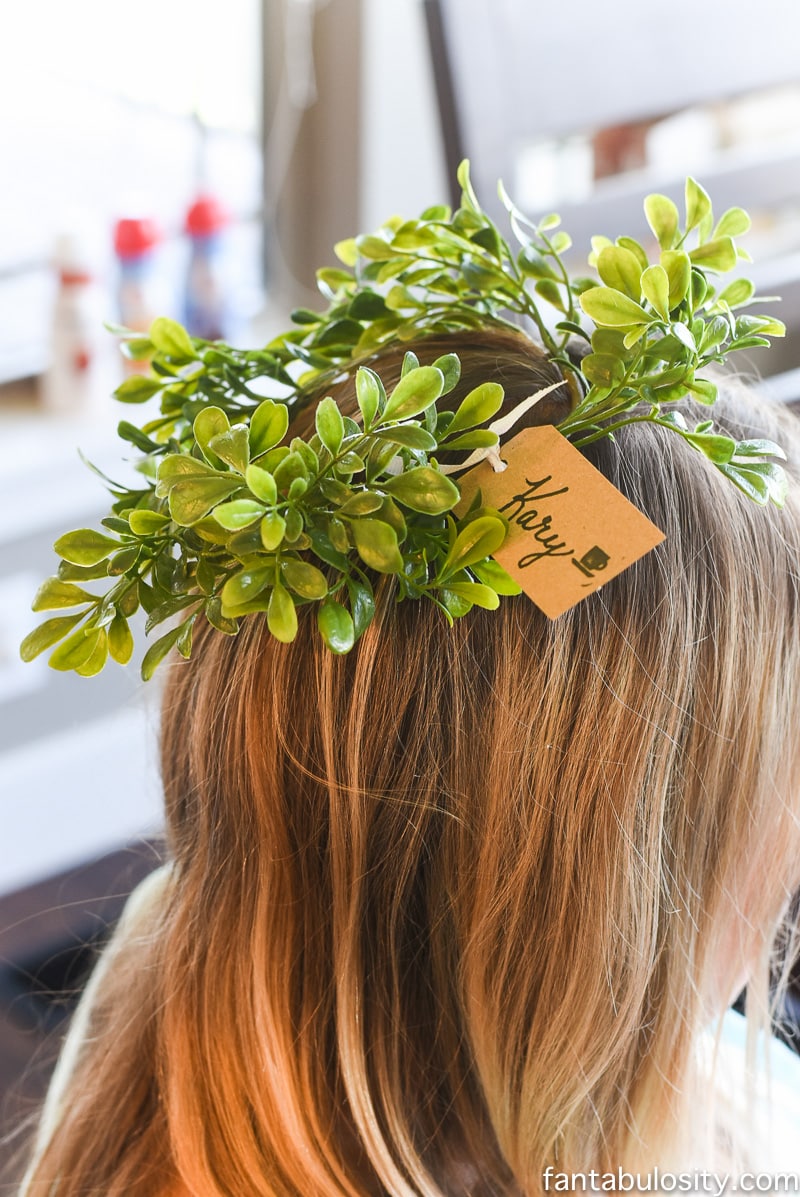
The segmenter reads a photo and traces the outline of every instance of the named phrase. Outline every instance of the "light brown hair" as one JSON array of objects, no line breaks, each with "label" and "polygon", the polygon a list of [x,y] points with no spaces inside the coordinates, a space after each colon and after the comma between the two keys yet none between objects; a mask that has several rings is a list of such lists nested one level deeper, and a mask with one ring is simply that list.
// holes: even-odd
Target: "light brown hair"
[{"label": "light brown hair", "polygon": [[[69,1107],[39,1163],[29,1194],[145,1196],[179,1183],[197,1197],[409,1197],[538,1195],[548,1163],[562,1170],[675,1164],[696,1146],[697,1036],[733,993],[742,969],[763,976],[790,887],[799,881],[795,735],[800,711],[800,519],[794,490],[784,511],[758,509],[677,436],[640,424],[586,453],[598,468],[666,533],[665,542],[560,619],[549,622],[523,594],[447,625],[428,602],[394,602],[394,580],[376,577],[377,616],[351,654],[334,657],[316,634],[313,608],[301,608],[299,637],[287,646],[271,639],[261,616],[248,617],[236,638],[200,628],[191,660],[172,665],[163,704],[162,761],[173,869],[168,901],[148,935],[125,947],[109,976],[70,1090]],[[414,345],[424,365],[448,349],[461,354],[464,378],[452,401],[488,377],[506,386],[506,410],[553,377],[553,368],[523,334],[482,332]],[[733,435],[768,435],[799,451],[792,420],[746,393],[722,397],[714,418]],[[377,365],[388,386],[398,376],[402,353],[392,350]],[[334,392],[344,412],[356,411],[351,379]],[[533,409],[525,423],[557,419],[556,402]],[[729,948],[744,925],[751,929],[738,954]],[[292,430],[309,430],[310,408]]]}]

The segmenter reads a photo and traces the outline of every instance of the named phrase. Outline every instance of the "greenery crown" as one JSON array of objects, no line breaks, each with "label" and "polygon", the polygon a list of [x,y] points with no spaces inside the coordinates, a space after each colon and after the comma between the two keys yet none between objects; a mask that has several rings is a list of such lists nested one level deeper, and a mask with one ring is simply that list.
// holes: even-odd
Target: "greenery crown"
[{"label": "greenery crown", "polygon": [[[319,287],[330,303],[325,311],[295,310],[294,327],[257,351],[194,338],[171,319],[157,318],[146,336],[116,327],[127,358],[150,360],[150,374],[130,376],[114,393],[124,404],[160,400],[160,415],[139,427],[123,419],[118,434],[142,454],[135,463],[142,484],[124,486],[104,478],[114,500],[102,530],[74,530],[58,539],[59,572],[40,586],[33,611],[72,610],[45,621],[24,639],[20,652],[25,661],[54,646],[49,665],[91,677],[111,658],[124,665],[133,654],[132,617],[143,608],[146,632],[179,617],[145,652],[141,674],[147,679],[173,646],[189,657],[194,625],[201,615],[222,633],[236,634],[242,616],[265,611],[270,634],[287,643],[297,635],[297,608],[314,602],[320,635],[333,653],[347,653],[368,626],[376,610],[369,570],[396,576],[398,600],[428,598],[450,623],[476,606],[490,608],[521,589],[492,557],[507,536],[508,523],[498,511],[475,504],[457,519],[460,491],[452,475],[492,449],[499,435],[489,424],[503,403],[503,387],[488,380],[467,395],[455,411],[440,410],[437,402],[457,384],[461,367],[454,353],[423,366],[407,351],[400,383],[388,395],[377,373],[365,364],[385,346],[454,330],[514,327],[528,320],[571,387],[572,407],[558,427],[579,449],[634,422],[651,422],[681,437],[755,502],[783,504],[786,488],[780,447],[766,440],[733,441],[704,420],[691,429],[675,404],[687,394],[711,408],[716,386],[699,373],[734,350],[763,345],[786,330],[771,317],[740,313],[754,302],[754,286],[742,277],[717,291],[708,276],[730,272],[746,254],[734,242],[751,224],[743,209],[731,208],[715,223],[708,194],[691,178],[686,181],[685,228],[674,203],[664,195],[648,195],[643,208],[658,245],[655,263],[632,237],[593,238],[589,263],[600,278],[570,278],[562,258],[572,243],[554,214],[532,223],[498,187],[518,248],[512,249],[477,201],[465,161],[459,170],[460,208],[430,207],[416,220],[391,219],[375,233],[342,242],[335,249],[342,266],[318,271]],[[342,414],[331,396],[316,403],[314,436],[285,441],[290,418],[348,370],[353,370],[361,423]],[[437,454],[463,451],[463,466],[440,467]],[[567,348],[573,337],[590,343],[580,362]],[[101,579],[110,584],[99,596],[83,587]]]}]

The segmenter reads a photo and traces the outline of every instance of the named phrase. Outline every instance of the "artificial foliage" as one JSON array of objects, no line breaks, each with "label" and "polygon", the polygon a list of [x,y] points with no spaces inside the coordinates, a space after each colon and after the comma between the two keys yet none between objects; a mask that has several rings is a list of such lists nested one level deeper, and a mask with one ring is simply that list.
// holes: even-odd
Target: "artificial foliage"
[{"label": "artificial foliage", "polygon": [[[503,403],[503,387],[488,380],[467,395],[453,413],[437,406],[459,381],[460,363],[453,353],[422,367],[411,350],[405,354],[402,378],[389,395],[369,363],[383,347],[447,331],[529,325],[565,377],[573,402],[559,428],[579,449],[634,422],[649,422],[681,437],[755,502],[783,504],[786,487],[781,448],[768,440],[735,441],[715,431],[710,417],[691,429],[674,405],[688,394],[712,411],[717,387],[702,373],[735,350],[764,345],[786,330],[775,318],[752,314],[754,284],[739,276],[721,289],[711,281],[748,256],[735,242],[751,223],[742,208],[730,208],[716,222],[705,190],[688,178],[683,228],[677,207],[666,196],[648,196],[644,214],[658,245],[654,262],[632,237],[593,238],[589,263],[597,277],[570,278],[563,260],[572,243],[553,214],[533,223],[499,190],[516,244],[512,247],[477,202],[465,162],[458,173],[463,195],[459,210],[431,207],[415,220],[392,219],[375,232],[337,245],[341,266],[317,273],[328,308],[293,312],[294,327],[257,351],[193,338],[173,320],[158,318],[147,336],[116,328],[127,357],[150,361],[149,374],[129,377],[114,394],[128,405],[157,400],[161,413],[140,427],[123,419],[118,433],[136,453],[141,483],[131,487],[105,480],[114,501],[101,529],[72,530],[57,541],[58,574],[41,585],[33,604],[34,611],[63,611],[29,633],[20,649],[26,661],[51,648],[50,666],[91,677],[111,658],[124,665],[134,652],[130,619],[143,608],[147,634],[169,621],[144,655],[141,674],[147,679],[173,646],[188,658],[198,617],[231,636],[249,613],[264,612],[271,635],[287,643],[298,633],[297,607],[314,603],[319,634],[335,654],[349,651],[374,618],[373,573],[394,575],[398,600],[428,598],[450,623],[476,606],[492,608],[521,589],[492,558],[508,533],[505,517],[477,501],[458,518],[458,467],[440,467],[438,455],[464,452],[464,466],[497,444],[498,434],[487,427]],[[347,372],[354,373],[360,421],[343,415],[330,396],[317,401],[313,436],[286,440],[290,419]],[[589,343],[583,358],[567,350],[574,337]]]}]

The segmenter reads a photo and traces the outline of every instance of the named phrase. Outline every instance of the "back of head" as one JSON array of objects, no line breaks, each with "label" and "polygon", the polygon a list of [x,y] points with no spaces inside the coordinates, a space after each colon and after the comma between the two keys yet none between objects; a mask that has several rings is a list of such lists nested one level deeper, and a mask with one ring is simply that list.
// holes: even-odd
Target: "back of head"
[{"label": "back of head", "polygon": [[[393,577],[375,576],[377,615],[351,654],[336,657],[324,647],[305,607],[294,643],[278,644],[256,615],[232,638],[203,626],[191,661],[174,664],[164,700],[162,758],[177,876],[159,953],[158,1078],[177,1167],[197,1194],[531,1194],[541,1191],[543,1171],[676,1163],[691,1154],[697,1035],[767,959],[798,859],[793,734],[799,712],[800,521],[794,492],[783,511],[758,509],[680,439],[643,423],[585,451],[591,462],[666,534],[666,541],[557,620],[550,621],[523,595],[502,600],[498,611],[473,610],[450,628],[433,603],[397,601]],[[557,375],[523,334],[486,332],[419,342],[422,365],[453,349],[462,357],[462,383],[448,400],[455,406],[474,382],[494,378],[506,387],[505,411]],[[718,400],[718,425],[733,436],[774,436],[799,458],[800,440],[788,419],[739,387]],[[334,391],[343,412],[356,413],[351,378]],[[390,350],[376,364],[388,386],[402,356]],[[533,408],[528,422],[556,422],[559,404]]]}]

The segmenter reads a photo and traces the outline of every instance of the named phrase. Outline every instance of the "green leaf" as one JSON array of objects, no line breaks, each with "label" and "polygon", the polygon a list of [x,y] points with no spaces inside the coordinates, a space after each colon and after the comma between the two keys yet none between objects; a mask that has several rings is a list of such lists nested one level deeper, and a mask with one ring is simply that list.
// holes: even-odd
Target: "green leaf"
[{"label": "green leaf", "polygon": [[[347,572],[351,568],[350,563],[343,553],[349,550],[349,541],[342,547],[342,551],[337,551],[328,535],[320,530],[312,527],[309,531],[309,536],[315,555],[325,562],[332,565],[341,572]],[[328,520],[328,528],[331,532],[338,521]]]},{"label": "green leaf", "polygon": [[450,220],[451,214],[451,209],[446,205],[432,205],[424,210],[419,219],[427,221],[446,222]]},{"label": "green leaf", "polygon": [[226,530],[235,531],[248,526],[265,514],[265,509],[263,505],[248,499],[240,499],[218,505],[212,513],[214,519]]},{"label": "green leaf", "polygon": [[353,298],[347,313],[353,320],[366,321],[382,320],[383,317],[388,315],[386,301],[380,294],[367,288],[363,291],[357,291]]},{"label": "green leaf", "polygon": [[272,566],[258,566],[258,567],[242,569],[229,578],[222,588],[220,596],[224,615],[228,609],[237,607],[254,599],[269,585],[274,575],[274,570]]},{"label": "green leaf", "polygon": [[267,613],[268,627],[273,636],[278,640],[285,643],[293,641],[296,637],[298,625],[296,608],[289,592],[278,582],[273,588],[270,598]]},{"label": "green leaf", "polygon": [[457,535],[448,553],[439,573],[439,580],[445,580],[457,571],[491,556],[503,543],[506,537],[506,526],[500,517],[486,515],[470,521]]},{"label": "green leaf", "polygon": [[144,403],[161,391],[165,384],[163,379],[156,379],[140,375],[133,375],[122,382],[113,393],[115,398],[124,403]]},{"label": "green leaf", "polygon": [[470,166],[469,159],[463,159],[460,163],[457,169],[457,180],[462,190],[462,203],[464,207],[473,212],[482,213],[470,179]]},{"label": "green leaf", "polygon": [[334,252],[339,259],[348,267],[355,267],[358,260],[358,248],[355,238],[349,238],[338,242],[334,246]]},{"label": "green leaf", "polygon": [[298,452],[292,451],[278,464],[274,471],[274,479],[279,492],[284,494],[288,493],[292,483],[296,478],[301,478],[307,481],[309,472],[306,464],[303,458]]},{"label": "green leaf", "polygon": [[488,586],[476,583],[448,581],[447,590],[468,600],[473,604],[486,609],[493,610],[499,608],[499,600],[497,592]]},{"label": "green leaf", "polygon": [[606,354],[610,356],[619,357],[624,360],[629,359],[632,355],[624,350],[624,335],[620,330],[608,328],[598,328],[593,331],[591,338],[591,343],[593,351],[598,354]]},{"label": "green leaf", "polygon": [[156,350],[160,353],[180,361],[189,361],[195,359],[197,355],[188,333],[180,324],[166,317],[158,317],[152,322],[148,335]]},{"label": "green leaf", "polygon": [[208,446],[213,438],[226,432],[230,429],[230,423],[226,414],[221,408],[214,406],[208,406],[198,413],[194,421],[193,428],[194,437],[207,461],[213,466],[218,466],[219,459]]},{"label": "green leaf", "polygon": [[751,319],[759,321],[756,330],[759,336],[785,337],[786,333],[786,325],[781,321],[770,317],[760,316],[756,316]]},{"label": "green leaf", "polygon": [[328,592],[328,582],[323,572],[319,568],[307,562],[288,558],[281,561],[281,570],[283,578],[288,588],[300,596],[312,600],[324,599]]},{"label": "green leaf", "polygon": [[478,563],[473,563],[470,567],[471,571],[485,584],[500,595],[510,596],[519,594],[523,591],[521,585],[507,573],[499,563],[490,557],[485,561]]},{"label": "green leaf", "polygon": [[137,361],[146,360],[152,357],[154,352],[154,348],[149,338],[145,337],[134,337],[120,343],[121,354],[128,360]]},{"label": "green leaf", "polygon": [[64,582],[57,578],[50,578],[40,586],[34,598],[31,609],[35,612],[64,608],[68,608],[87,603],[94,603],[98,602],[98,597],[69,582]]},{"label": "green leaf", "polygon": [[132,444],[147,454],[160,451],[161,446],[140,429],[126,420],[121,420],[117,426],[117,433],[120,438]]},{"label": "green leaf", "polygon": [[238,424],[227,430],[211,437],[207,446],[224,462],[243,475],[249,463],[249,431],[247,426],[243,424]]},{"label": "green leaf", "polygon": [[80,529],[66,534],[59,538],[53,546],[56,553],[64,559],[76,565],[92,566],[107,558],[117,549],[121,547],[121,542],[90,529]]},{"label": "green leaf", "polygon": [[102,628],[97,630],[97,635],[92,637],[93,641],[91,654],[80,664],[74,667],[77,674],[83,677],[89,677],[94,676],[100,672],[107,661],[109,648],[107,631]]},{"label": "green leaf", "polygon": [[622,328],[640,324],[645,325],[654,320],[640,305],[619,291],[606,287],[596,287],[588,290],[581,295],[579,301],[584,311],[596,324]]},{"label": "green leaf", "polygon": [[386,401],[386,396],[382,381],[372,370],[366,367],[362,367],[357,371],[356,380],[356,395],[359,408],[362,414],[365,432],[370,429],[379,410],[381,410]]},{"label": "green leaf", "polygon": [[751,468],[739,466],[733,463],[721,463],[717,468],[751,499],[760,505],[766,505],[770,498],[770,487],[768,481]]},{"label": "green leaf", "polygon": [[706,323],[701,339],[699,348],[701,353],[706,353],[710,350],[723,342],[729,334],[729,327],[728,320],[721,316],[715,316]]},{"label": "green leaf", "polygon": [[171,630],[154,642],[146,652],[141,665],[141,676],[144,681],[150,680],[159,663],[165,658],[170,650],[176,643],[182,633],[183,629],[180,625]]},{"label": "green leaf", "polygon": [[173,520],[182,527],[188,527],[200,520],[242,485],[242,479],[234,475],[213,474],[206,477],[188,477],[174,483],[169,492],[169,509]]},{"label": "green leaf", "polygon": [[661,265],[656,265],[648,267],[641,276],[641,289],[644,296],[656,310],[663,320],[669,321],[669,279],[667,273]]},{"label": "green leaf", "polygon": [[360,255],[372,261],[385,261],[397,256],[397,250],[383,238],[372,235],[356,237],[356,245]]},{"label": "green leaf", "polygon": [[592,353],[583,358],[581,362],[581,369],[589,382],[600,387],[613,387],[622,382],[625,374],[625,364],[620,358],[607,354]]},{"label": "green leaf", "polygon": [[573,337],[577,337],[586,342],[590,342],[590,338],[585,328],[577,322],[569,320],[564,320],[556,323],[555,327],[557,330],[567,332]]},{"label": "green leaf", "polygon": [[[592,268],[596,267],[597,260],[604,247],[614,244],[610,238],[600,235],[591,236],[592,251],[588,258],[588,263]],[[647,265],[646,260],[643,269]]]},{"label": "green leaf", "polygon": [[259,457],[282,441],[288,428],[289,416],[287,406],[267,398],[256,408],[251,417],[249,429],[250,458]]},{"label": "green leaf", "polygon": [[270,472],[254,464],[250,464],[247,468],[245,474],[245,480],[249,489],[259,500],[270,505],[274,505],[278,499],[277,487],[274,477]]},{"label": "green leaf", "polygon": [[[771,500],[778,507],[783,507],[788,491],[788,480],[785,470],[779,464],[768,462],[754,462],[741,465],[732,462],[719,467],[742,489],[748,486],[761,495],[766,490],[767,501]],[[745,491],[753,497],[752,491]]]},{"label": "green leaf", "polygon": [[359,580],[348,576],[346,583],[349,594],[356,640],[362,635],[373,619],[375,614],[375,603],[371,585],[367,579]]},{"label": "green leaf", "polygon": [[344,606],[332,599],[328,599],[320,605],[317,615],[318,627],[324,641],[330,650],[338,654],[344,654],[350,651],[355,641],[355,628],[353,618]]},{"label": "green leaf", "polygon": [[395,499],[412,510],[431,515],[439,515],[449,510],[459,502],[460,491],[454,482],[446,475],[431,466],[422,466],[404,472],[386,481],[383,485],[385,490]]},{"label": "green leaf", "polygon": [[[306,326],[307,325],[318,325],[321,321],[321,314],[312,310],[305,308],[296,308],[291,311],[290,316],[291,321],[295,324]],[[334,253],[338,247],[334,245]]]},{"label": "green leaf", "polygon": [[239,626],[237,620],[222,616],[221,603],[219,597],[210,597],[205,606],[205,614],[208,621],[214,628],[227,635],[235,635],[238,631]]},{"label": "green leaf", "polygon": [[649,265],[647,254],[639,242],[632,238],[625,236],[621,236],[617,238],[616,243],[620,248],[626,249],[634,254],[643,272]]},{"label": "green leaf", "polygon": [[336,551],[333,555],[328,553],[324,555],[319,551],[319,547],[315,545],[315,550],[322,559],[341,568],[346,568],[346,562],[341,558],[341,554],[349,552],[350,543],[345,524],[334,516],[328,520],[327,531],[331,546]]},{"label": "green leaf", "polygon": [[51,655],[48,662],[51,667],[59,671],[64,671],[76,670],[88,664],[101,643],[106,642],[106,635],[104,629],[98,628],[79,628],[64,640],[54,651]]},{"label": "green leaf", "polygon": [[686,180],[685,189],[686,229],[687,233],[708,218],[711,212],[711,202],[709,196],[699,183],[690,176]]},{"label": "green leaf", "polygon": [[403,558],[399,550],[396,531],[390,525],[379,519],[353,519],[351,526],[355,547],[365,564],[378,572],[388,574],[401,572],[403,568]]},{"label": "green leaf", "polygon": [[499,383],[485,382],[471,390],[460,404],[447,430],[448,437],[455,432],[482,424],[491,419],[502,407],[504,396],[504,389]]},{"label": "green leaf", "polygon": [[717,398],[717,388],[715,384],[707,380],[696,378],[694,380],[685,384],[688,391],[695,399],[704,404],[711,405],[715,403]]},{"label": "green leaf", "polygon": [[439,600],[443,605],[447,613],[448,621],[451,627],[455,618],[464,617],[472,608],[472,604],[470,600],[452,591],[446,586],[439,587]]},{"label": "green leaf", "polygon": [[687,325],[680,321],[676,321],[671,326],[672,334],[687,348],[695,355],[697,351],[696,343],[691,331]]},{"label": "green leaf", "polygon": [[121,665],[127,664],[132,655],[134,645],[133,638],[127,619],[119,613],[114,617],[108,629],[108,648],[113,659]]},{"label": "green leaf", "polygon": [[749,279],[739,278],[730,283],[716,298],[716,304],[726,304],[731,308],[746,304],[752,297],[755,292],[755,286]]},{"label": "green leaf", "polygon": [[669,310],[673,309],[683,301],[688,293],[691,277],[691,262],[687,253],[681,250],[665,250],[661,255],[661,265],[667,274],[669,290],[668,303]]},{"label": "green leaf", "polygon": [[286,521],[280,514],[274,512],[268,514],[261,520],[260,533],[263,546],[268,552],[272,552],[281,544],[286,532]]},{"label": "green leaf", "polygon": [[642,337],[647,330],[647,326],[642,324],[633,326],[625,335],[623,339],[624,348],[627,350],[631,349]]},{"label": "green leaf", "polygon": [[540,279],[535,285],[535,289],[536,293],[561,312],[567,312],[567,307],[560,285],[554,281],[549,279]]},{"label": "green leaf", "polygon": [[163,531],[170,521],[167,515],[147,509],[135,509],[130,512],[128,519],[131,531],[141,537],[155,535]]},{"label": "green leaf", "polygon": [[132,544],[113,555],[109,560],[107,566],[107,574],[110,576],[120,576],[127,573],[135,564],[139,557],[141,547],[137,544]]},{"label": "green leaf", "polygon": [[741,441],[736,444],[735,458],[747,457],[774,456],[786,461],[786,454],[781,446],[770,440],[760,438]]},{"label": "green leaf", "polygon": [[72,615],[55,617],[45,621],[26,635],[21,643],[19,651],[23,661],[30,662],[40,654],[68,634],[84,617],[84,611]]},{"label": "green leaf", "polygon": [[644,203],[645,214],[649,225],[657,239],[662,249],[671,249],[677,239],[679,220],[678,210],[674,202],[664,195],[652,194],[646,197]]},{"label": "green leaf", "polygon": [[707,282],[702,272],[696,269],[692,269],[690,282],[691,306],[693,311],[696,311],[704,302],[709,290]]},{"label": "green leaf", "polygon": [[456,436],[452,441],[448,441],[440,447],[448,451],[455,450],[482,448],[496,446],[499,442],[499,435],[487,429],[476,429]]},{"label": "green leaf", "polygon": [[686,440],[699,450],[715,464],[724,464],[730,461],[735,451],[736,444],[730,437],[713,433],[697,434],[684,434]]},{"label": "green leaf", "polygon": [[432,364],[434,368],[438,369],[442,372],[444,379],[442,394],[447,394],[456,386],[460,378],[461,370],[461,365],[458,357],[454,352],[440,356]]},{"label": "green leaf", "polygon": [[705,269],[717,272],[726,272],[734,268],[737,262],[736,246],[729,236],[715,239],[707,242],[690,251],[689,255],[693,264]]},{"label": "green leaf", "polygon": [[559,277],[555,268],[545,256],[532,246],[526,246],[518,253],[517,263],[520,270],[525,276],[545,280],[555,280]]},{"label": "green leaf", "polygon": [[378,430],[373,434],[381,440],[405,447],[423,451],[431,451],[436,449],[438,444],[436,437],[426,430],[415,424],[401,424]]},{"label": "green leaf", "polygon": [[715,228],[713,234],[714,238],[725,236],[735,237],[746,233],[751,226],[750,216],[745,210],[739,207],[734,207],[727,210],[720,219]]},{"label": "green leaf", "polygon": [[407,376],[411,371],[419,368],[419,360],[417,356],[414,352],[409,350],[405,352],[402,365],[401,374],[401,380]]},{"label": "green leaf", "polygon": [[317,433],[323,445],[334,458],[338,453],[344,436],[344,423],[341,412],[333,398],[328,396],[317,405],[315,416],[315,425]]},{"label": "green leaf", "polygon": [[611,245],[603,248],[597,258],[596,267],[601,279],[607,286],[624,293],[631,299],[638,301],[641,293],[642,268],[637,258],[630,250]]},{"label": "green leaf", "polygon": [[380,509],[383,504],[383,496],[375,492],[369,491],[361,491],[351,496],[342,504],[340,511],[342,515],[359,516],[370,514]]},{"label": "green leaf", "polygon": [[176,642],[176,646],[181,655],[186,659],[190,658],[192,645],[193,627],[196,615],[191,615],[181,626],[181,632]]},{"label": "green leaf", "polygon": [[441,395],[444,385],[444,374],[436,367],[418,367],[406,374],[397,385],[389,397],[382,415],[382,422],[405,419],[418,415]]},{"label": "green leaf", "polygon": [[299,510],[296,507],[292,506],[285,511],[285,538],[288,543],[292,544],[297,541],[303,532],[304,526],[304,520]]},{"label": "green leaf", "polygon": [[335,268],[323,268],[316,271],[317,283],[320,290],[330,298],[339,297],[339,293],[342,288],[350,288],[354,281],[351,272]]}]

